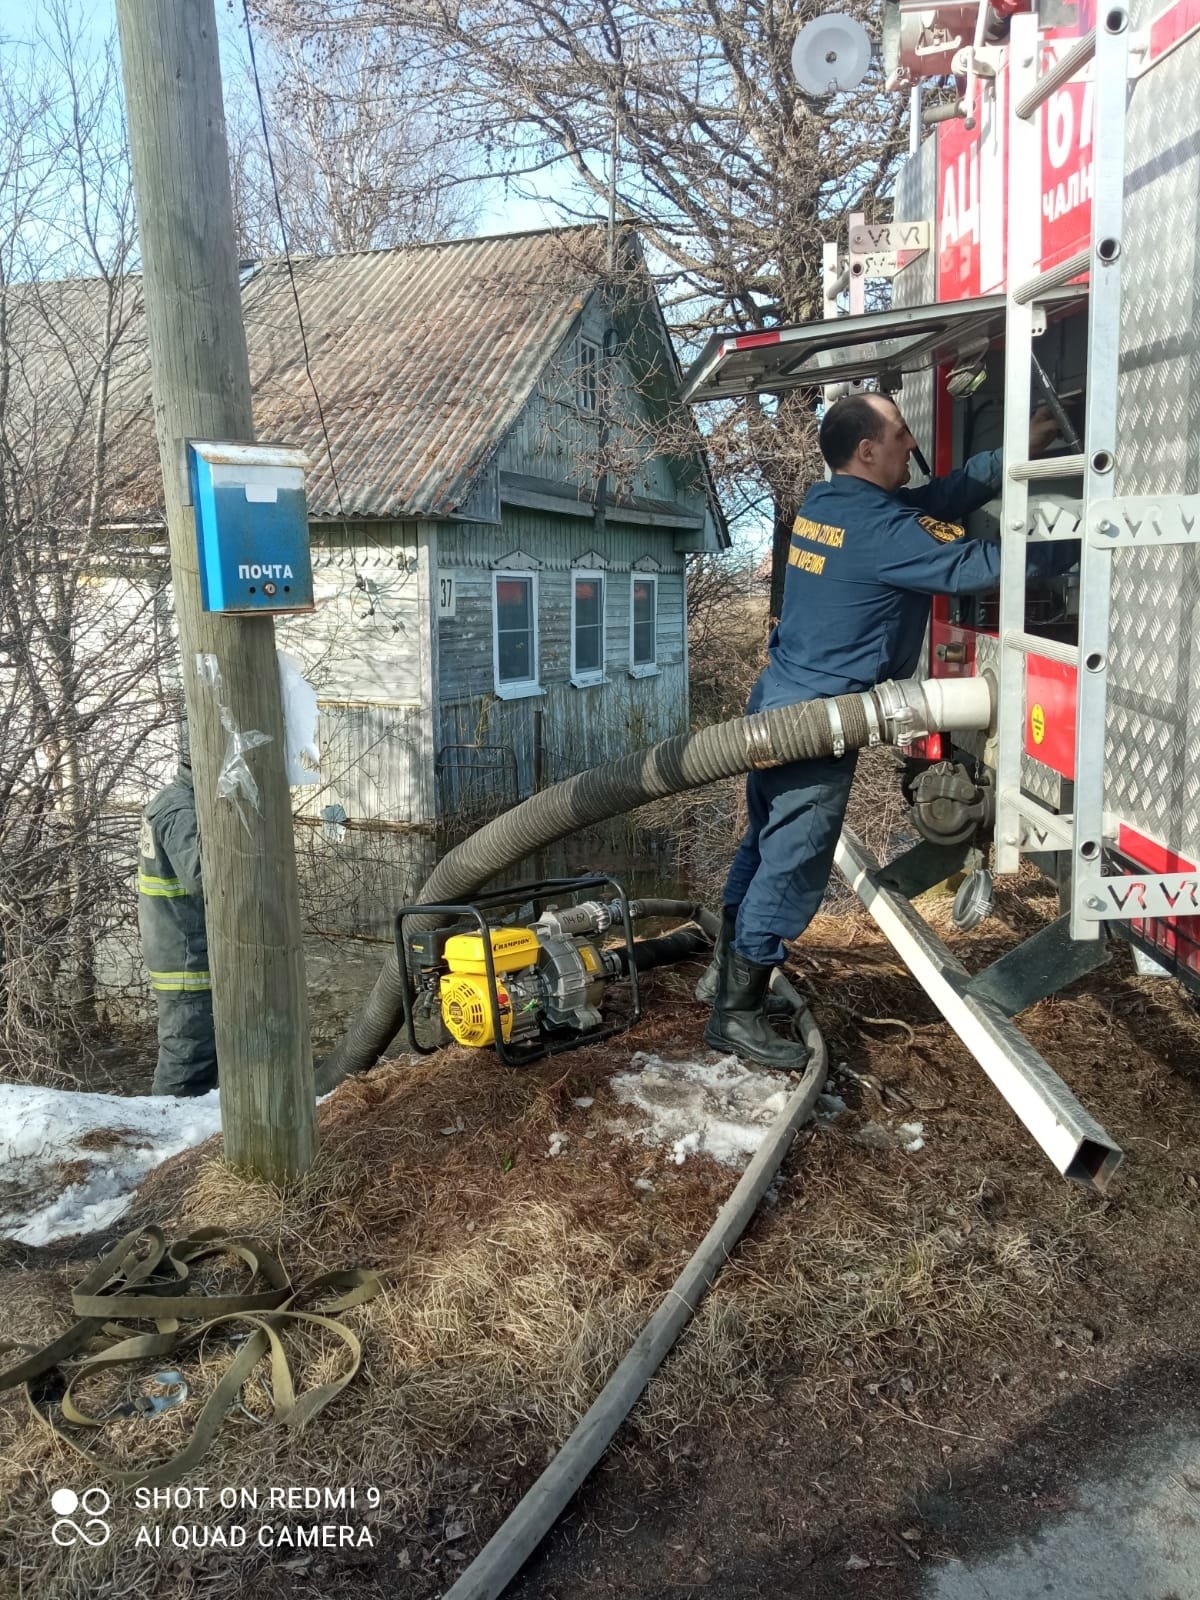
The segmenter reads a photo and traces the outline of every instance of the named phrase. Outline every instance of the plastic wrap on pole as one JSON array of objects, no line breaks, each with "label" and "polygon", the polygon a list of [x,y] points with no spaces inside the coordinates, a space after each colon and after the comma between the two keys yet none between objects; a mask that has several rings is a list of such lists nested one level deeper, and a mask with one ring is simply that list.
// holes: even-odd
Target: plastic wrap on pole
[{"label": "plastic wrap on pole", "polygon": [[221,723],[229,738],[219,771],[216,786],[218,795],[233,805],[247,834],[251,832],[241,805],[243,800],[261,815],[260,795],[257,782],[246,758],[248,753],[272,741],[269,735],[256,729],[243,730],[238,727],[225,696],[221,671],[216,655],[211,653],[197,653],[195,662],[197,675],[216,705]]}]

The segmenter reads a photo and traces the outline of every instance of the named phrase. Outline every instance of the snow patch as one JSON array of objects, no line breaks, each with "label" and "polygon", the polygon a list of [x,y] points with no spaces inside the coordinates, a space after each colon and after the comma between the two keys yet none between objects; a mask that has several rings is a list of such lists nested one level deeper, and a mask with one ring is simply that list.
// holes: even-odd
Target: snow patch
[{"label": "snow patch", "polygon": [[568,1142],[568,1135],[556,1131],[549,1136],[548,1155],[553,1158],[561,1155]]},{"label": "snow patch", "polygon": [[793,1087],[785,1074],[745,1068],[733,1055],[706,1062],[687,1060],[669,1062],[656,1055],[640,1052],[631,1057],[631,1072],[614,1076],[610,1082],[615,1098],[648,1118],[643,1126],[617,1122],[612,1128],[647,1145],[669,1149],[673,1162],[681,1165],[691,1156],[703,1153],[739,1171],[745,1167],[785,1105]]},{"label": "snow patch", "polygon": [[105,1228],[122,1216],[143,1178],[159,1164],[221,1131],[219,1091],[192,1098],[149,1096],[130,1097],[64,1091],[20,1085],[0,1085],[0,1236],[37,1246],[71,1235]]}]

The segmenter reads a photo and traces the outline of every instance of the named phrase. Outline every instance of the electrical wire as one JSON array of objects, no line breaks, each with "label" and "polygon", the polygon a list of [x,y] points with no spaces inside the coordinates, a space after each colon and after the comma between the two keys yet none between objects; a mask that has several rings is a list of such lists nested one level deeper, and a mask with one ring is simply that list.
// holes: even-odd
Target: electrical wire
[{"label": "electrical wire", "polygon": [[248,10],[248,0],[243,0],[242,7],[251,65],[275,207],[289,280],[295,305],[304,358],[305,372],[314,397],[340,513],[344,522],[346,515],[340,484],[333,458],[331,443],[321,400],[312,370],[309,347],[281,203],[278,181],[267,124],[265,102],[258,69],[254,38]]},{"label": "electrical wire", "polygon": [[265,150],[285,262],[295,307],[304,360],[305,373],[314,398],[347,549],[349,550],[356,590],[365,596],[369,608],[365,620],[369,620],[378,610],[391,625],[393,634],[404,630],[404,625],[391,615],[381,601],[377,583],[373,594],[368,588],[367,581],[359,570],[354,551],[354,541],[349,530],[343,497],[322,402],[312,369],[309,346],[282,207],[278,181],[267,123],[266,107],[258,68],[254,37],[248,9],[248,0],[242,0],[242,10]]}]

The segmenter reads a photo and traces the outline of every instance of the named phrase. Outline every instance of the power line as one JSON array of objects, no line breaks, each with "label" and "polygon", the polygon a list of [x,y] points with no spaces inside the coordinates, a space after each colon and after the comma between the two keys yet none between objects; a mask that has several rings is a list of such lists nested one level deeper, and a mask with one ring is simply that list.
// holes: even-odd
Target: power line
[{"label": "power line", "polygon": [[257,63],[253,32],[248,11],[248,0],[243,0],[243,16],[246,28],[250,59],[276,213],[279,224],[284,256],[295,305],[304,358],[305,371],[314,396],[340,513],[344,521],[346,515],[322,404],[312,370],[308,343],[282,209],[279,189],[268,129],[264,98]]},{"label": "power line", "polygon": [[[321,399],[312,369],[308,342],[282,208],[279,188],[268,129],[265,102],[258,69],[253,31],[248,10],[248,0],[241,0],[264,145],[284,256],[295,306],[304,359],[305,372],[314,397],[341,519],[343,533],[347,540],[356,586],[366,594],[370,609],[368,615],[373,615],[380,606],[377,589],[374,597],[368,592],[366,582],[359,570],[354,554],[354,543],[347,526],[347,516]],[[403,626],[393,617],[388,617],[385,609],[384,614],[392,624],[394,634]]]}]

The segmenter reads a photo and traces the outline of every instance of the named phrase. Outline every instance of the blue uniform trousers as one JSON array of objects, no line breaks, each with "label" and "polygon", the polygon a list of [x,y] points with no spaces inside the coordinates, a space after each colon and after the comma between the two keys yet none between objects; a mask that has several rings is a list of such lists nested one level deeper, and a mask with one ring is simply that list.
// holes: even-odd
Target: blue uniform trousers
[{"label": "blue uniform trousers", "polygon": [[855,772],[857,752],[840,756],[797,762],[750,773],[747,779],[748,828],[732,863],[723,898],[724,906],[738,909],[733,946],[744,958],[761,965],[777,965],[785,958],[784,940],[795,939],[804,931],[820,906],[829,878]]}]

